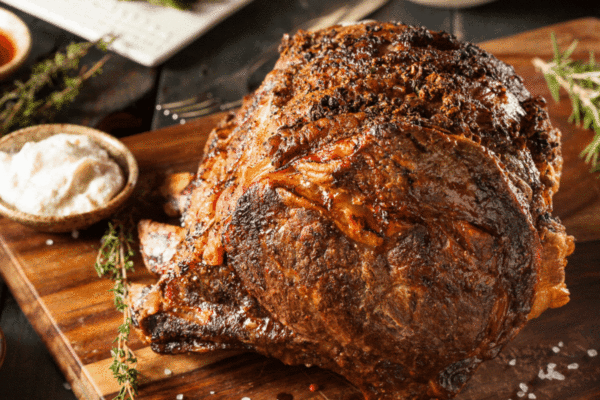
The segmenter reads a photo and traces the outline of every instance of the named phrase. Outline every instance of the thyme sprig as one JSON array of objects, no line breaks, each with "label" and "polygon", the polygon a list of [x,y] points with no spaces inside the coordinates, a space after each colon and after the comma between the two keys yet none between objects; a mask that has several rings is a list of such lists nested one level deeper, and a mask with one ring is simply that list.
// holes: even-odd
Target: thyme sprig
[{"label": "thyme sprig", "polygon": [[118,334],[113,343],[118,344],[110,351],[114,362],[109,366],[120,386],[120,390],[114,400],[134,399],[138,392],[138,380],[137,359],[133,351],[129,348],[128,343],[132,321],[130,309],[127,304],[129,289],[126,273],[134,271],[134,265],[131,259],[134,255],[131,245],[133,241],[132,228],[132,221],[125,222],[118,220],[114,220],[108,224],[108,228],[102,239],[95,265],[95,269],[100,277],[107,277],[114,281],[114,287],[110,290],[114,295],[114,303],[117,310],[124,314],[122,323],[118,328]]},{"label": "thyme sprig", "polygon": [[13,89],[0,96],[0,137],[14,129],[31,125],[40,121],[49,121],[65,106],[73,101],[80,91],[84,82],[101,72],[101,68],[109,59],[110,55],[105,56],[88,69],[84,66],[80,70],[79,65],[82,58],[94,47],[106,50],[110,40],[102,40],[95,42],[73,43],[67,46],[66,51],[54,53],[54,56],[38,63],[33,67],[31,75],[26,82],[15,81]]},{"label": "thyme sprig", "polygon": [[128,273],[134,273],[133,250],[135,227],[142,216],[156,215],[162,207],[162,199],[158,186],[164,181],[164,177],[158,173],[152,174],[146,173],[143,180],[138,182],[130,203],[112,217],[105,232],[102,237],[95,264],[95,268],[99,276],[113,280],[114,284],[110,291],[114,296],[114,305],[123,315],[122,323],[117,330],[117,338],[112,342],[117,344],[111,351],[113,361],[110,368],[120,387],[118,394],[113,400],[134,400],[139,388],[138,380],[137,359],[128,344],[132,323],[131,310],[128,303],[129,297],[129,288]]},{"label": "thyme sprig", "polygon": [[570,58],[578,43],[576,39],[564,52],[560,51],[555,35],[551,33],[551,37],[554,53],[553,61],[545,62],[538,58],[533,59],[533,64],[543,73],[552,96],[555,101],[559,101],[561,87],[567,91],[572,104],[572,111],[569,121],[582,126],[586,129],[593,129],[595,133],[593,140],[587,145],[580,155],[592,167],[592,172],[600,170],[600,65],[595,61],[594,53],[590,52],[588,62],[574,60]]}]

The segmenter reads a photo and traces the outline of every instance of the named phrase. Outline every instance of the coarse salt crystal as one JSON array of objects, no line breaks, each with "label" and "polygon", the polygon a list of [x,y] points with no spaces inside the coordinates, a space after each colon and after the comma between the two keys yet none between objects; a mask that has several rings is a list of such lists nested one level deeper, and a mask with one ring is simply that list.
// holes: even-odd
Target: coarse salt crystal
[{"label": "coarse salt crystal", "polygon": [[579,365],[576,363],[571,363],[573,364],[569,364],[567,368],[571,370],[578,369]]},{"label": "coarse salt crystal", "polygon": [[540,369],[538,375],[539,379],[543,380],[546,379],[547,376],[542,369]]},{"label": "coarse salt crystal", "polygon": [[170,369],[166,368],[165,367],[164,374],[168,376],[172,374],[172,371]]},{"label": "coarse salt crystal", "polygon": [[588,356],[591,357],[596,357],[598,354],[597,350],[593,349],[589,349],[587,352]]},{"label": "coarse salt crystal", "polygon": [[531,393],[529,393],[528,396],[529,399],[536,399],[536,398],[535,394]]},{"label": "coarse salt crystal", "polygon": [[73,230],[71,233],[72,238],[77,239],[79,238],[79,231],[77,230]]},{"label": "coarse salt crystal", "polygon": [[528,387],[525,383],[521,383],[520,382],[519,387],[521,390],[521,391],[526,392],[528,391]]},{"label": "coarse salt crystal", "polygon": [[69,390],[73,389],[72,388],[71,386],[68,382],[64,382],[63,385],[64,389]]},{"label": "coarse salt crystal", "polygon": [[176,396],[176,400],[182,400],[184,399],[184,395],[183,394],[179,394]]},{"label": "coarse salt crystal", "polygon": [[[51,239],[47,239],[46,241],[46,245],[50,246],[54,244],[54,241]],[[588,353],[589,355],[589,350]]]},{"label": "coarse salt crystal", "polygon": [[563,347],[564,345],[564,344],[561,340],[558,344],[559,347]]},{"label": "coarse salt crystal", "polygon": [[252,400],[248,397],[244,397],[240,400]]},{"label": "coarse salt crystal", "polygon": [[538,378],[540,378],[542,380],[546,379],[547,377],[548,379],[548,374],[547,376],[543,369],[540,369],[540,372],[538,372]]},{"label": "coarse salt crystal", "polygon": [[217,392],[214,391],[210,391],[210,394],[213,395]]},{"label": "coarse salt crystal", "polygon": [[551,379],[564,380],[565,376],[558,372],[553,369],[557,366],[553,363],[549,363],[547,366],[547,373],[545,373],[541,368],[538,374],[538,377],[543,380],[546,379],[553,380]]},{"label": "coarse salt crystal", "polygon": [[556,346],[555,345],[552,349],[552,350],[554,353],[558,353],[560,352],[560,348]]},{"label": "coarse salt crystal", "polygon": [[511,359],[513,360],[510,360],[508,364],[512,366],[515,366],[516,364],[516,359]]},{"label": "coarse salt crystal", "polygon": [[525,396],[525,392],[521,391],[520,390],[517,394],[518,397],[523,397]]},{"label": "coarse salt crystal", "polygon": [[561,380],[565,380],[565,376],[557,371],[551,371],[551,373],[549,373],[551,379]]}]

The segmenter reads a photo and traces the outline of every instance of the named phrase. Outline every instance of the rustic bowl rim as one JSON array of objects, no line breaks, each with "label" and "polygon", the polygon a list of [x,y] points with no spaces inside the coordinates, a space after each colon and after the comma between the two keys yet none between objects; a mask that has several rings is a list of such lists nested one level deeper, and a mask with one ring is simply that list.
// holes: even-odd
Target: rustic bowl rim
[{"label": "rustic bowl rim", "polygon": [[32,42],[31,33],[26,23],[16,14],[4,8],[0,7],[0,13],[6,16],[12,23],[12,28],[17,28],[5,30],[0,27],[0,31],[3,31],[12,41],[15,46],[15,55],[9,62],[1,66],[0,67],[0,80],[6,79],[20,68],[29,55],[32,47]]},{"label": "rustic bowl rim", "polygon": [[117,162],[126,175],[126,181],[122,190],[104,206],[84,213],[78,213],[65,216],[36,215],[23,212],[17,209],[0,198],[0,215],[39,231],[50,232],[66,232],[86,228],[103,219],[107,218],[119,209],[132,194],[137,183],[139,175],[139,171],[136,159],[128,148],[117,138],[96,129],[84,126],[69,124],[42,124],[21,129],[11,133],[0,139],[0,151],[16,152],[27,142],[39,141],[59,133],[81,134],[88,137],[107,151],[113,160]]}]

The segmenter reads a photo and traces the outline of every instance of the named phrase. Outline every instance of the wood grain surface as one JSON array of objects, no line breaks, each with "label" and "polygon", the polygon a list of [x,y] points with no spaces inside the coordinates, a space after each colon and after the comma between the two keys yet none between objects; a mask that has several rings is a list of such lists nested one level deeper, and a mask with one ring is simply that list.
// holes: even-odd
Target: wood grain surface
[{"label": "wood grain surface", "polygon": [[[524,398],[574,400],[600,398],[600,358],[588,350],[600,350],[600,184],[577,155],[593,135],[567,123],[570,106],[568,99],[563,98],[560,103],[548,102],[552,122],[562,129],[565,161],[561,189],[555,198],[555,211],[578,241],[576,251],[569,261],[567,280],[573,298],[567,306],[546,312],[528,325],[497,359],[485,363],[458,398],[465,400]],[[110,350],[121,316],[115,311],[110,293],[111,281],[98,278],[93,267],[100,237],[105,227],[101,224],[82,232],[77,239],[68,234],[44,234],[35,232],[5,219],[0,219],[0,272],[26,315],[43,340],[80,399],[112,398],[118,387],[107,367],[111,363]],[[132,344],[140,360],[141,386],[139,399],[174,399],[180,393],[187,399],[311,399],[348,400],[361,398],[359,392],[336,374],[316,368],[292,367],[252,353],[226,352],[172,356],[157,356],[134,336]],[[532,92],[549,98],[543,78],[534,71],[530,58],[537,56],[547,59],[551,58],[550,32],[554,31],[563,45],[575,38],[581,40],[577,56],[582,56],[592,49],[600,55],[600,19],[582,19],[486,43],[481,46],[514,66]],[[132,149],[141,167],[143,182],[172,171],[194,169],[208,133],[220,116],[213,116],[187,124],[128,137],[122,140]],[[140,265],[132,279],[141,282],[150,278]],[[553,379],[540,379],[548,374],[548,363],[556,364]],[[318,384],[319,391],[310,392],[309,384]]]}]

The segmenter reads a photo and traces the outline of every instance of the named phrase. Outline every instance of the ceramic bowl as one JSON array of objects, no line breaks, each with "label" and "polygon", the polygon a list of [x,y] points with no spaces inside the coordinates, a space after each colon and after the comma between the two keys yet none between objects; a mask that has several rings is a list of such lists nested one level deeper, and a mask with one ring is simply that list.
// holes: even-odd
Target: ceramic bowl
[{"label": "ceramic bowl", "polygon": [[0,8],[0,34],[9,40],[14,49],[11,60],[0,66],[0,80],[6,79],[19,69],[26,59],[31,49],[31,34],[27,25],[15,14],[5,9]]},{"label": "ceramic bowl", "polygon": [[92,128],[82,126],[66,124],[48,124],[33,126],[16,131],[0,139],[0,151],[12,153],[18,152],[26,142],[36,142],[59,133],[79,134],[87,136],[107,151],[110,156],[119,165],[126,176],[126,182],[121,191],[104,206],[88,212],[63,216],[57,216],[35,215],[22,212],[0,199],[0,215],[15,221],[39,231],[48,232],[67,232],[88,227],[97,222],[109,217],[118,210],[131,195],[137,182],[139,172],[135,157],[121,141],[107,134]]}]

